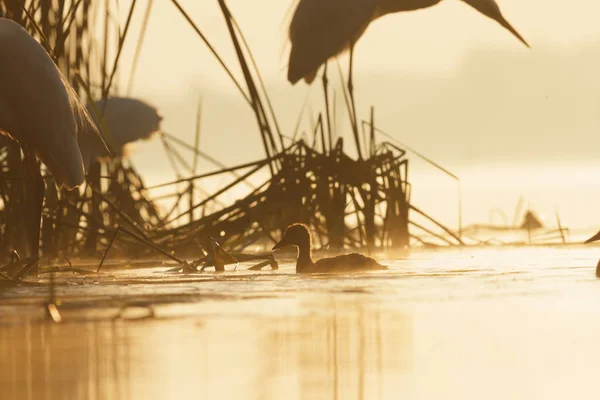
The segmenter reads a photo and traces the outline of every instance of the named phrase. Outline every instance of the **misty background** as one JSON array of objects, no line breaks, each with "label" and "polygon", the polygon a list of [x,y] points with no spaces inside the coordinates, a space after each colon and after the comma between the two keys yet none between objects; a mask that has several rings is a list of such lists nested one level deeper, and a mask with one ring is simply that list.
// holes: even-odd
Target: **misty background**
[{"label": "misty background", "polygon": [[[533,47],[529,51],[503,29],[458,0],[447,0],[428,10],[388,16],[373,23],[359,43],[355,53],[355,84],[359,117],[368,119],[370,106],[374,106],[377,126],[462,177],[464,223],[487,222],[491,208],[500,208],[510,217],[521,195],[553,225],[555,209],[559,211],[565,225],[582,228],[600,226],[600,158],[597,154],[600,140],[600,26],[597,22],[600,6],[597,1],[498,0],[505,16]],[[201,149],[231,166],[264,156],[254,116],[219,65],[170,1],[155,1],[131,95],[155,104],[165,118],[163,129],[191,143],[194,136],[197,103],[201,97],[203,106]],[[257,0],[228,0],[228,4],[253,50],[284,133],[291,135],[305,101],[314,118],[324,108],[320,81],[310,87],[302,83],[293,87],[286,81],[286,30],[293,7],[293,1]],[[420,206],[449,224],[456,224],[456,184],[416,159],[409,175],[414,187],[414,199]],[[241,80],[236,59],[216,1],[181,1],[181,3]],[[131,154],[134,163],[148,183],[165,182],[173,177],[159,140],[136,145]],[[332,84],[336,87],[338,129],[350,154],[355,154],[336,70],[332,67]],[[128,41],[120,78],[121,87],[125,87],[143,13],[139,9]],[[347,75],[347,57],[341,56],[342,69]],[[305,117],[302,128],[308,131],[311,118]],[[210,164],[201,163],[201,171],[214,169]],[[122,2],[122,13],[126,13],[129,4]]]}]

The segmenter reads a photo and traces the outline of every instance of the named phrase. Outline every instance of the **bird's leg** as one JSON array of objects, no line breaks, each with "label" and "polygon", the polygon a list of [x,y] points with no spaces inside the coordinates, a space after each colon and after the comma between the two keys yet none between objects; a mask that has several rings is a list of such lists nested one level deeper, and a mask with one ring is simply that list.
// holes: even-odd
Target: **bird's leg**
[{"label": "bird's leg", "polygon": [[[326,61],[324,65],[323,78],[323,84],[325,104],[325,110],[327,126],[327,131],[328,137],[331,137],[332,133],[331,129],[331,125],[329,101],[328,85],[328,81],[327,72],[328,62]],[[325,138],[322,134],[322,141],[323,153],[327,153],[327,147],[326,149]],[[330,149],[332,145],[330,142],[329,147],[330,145]]]},{"label": "bird's leg", "polygon": [[351,116],[353,130],[356,125],[356,110],[354,94],[353,73],[353,69],[354,47],[353,43],[350,48],[349,57],[349,67],[347,87],[348,89],[351,102],[352,115]]},{"label": "bird's leg", "polygon": [[25,206],[22,210],[26,228],[26,232],[31,250],[31,257],[39,257],[39,247],[42,209],[45,190],[44,182],[41,175],[40,166],[35,156],[27,151],[24,151],[25,155],[25,162],[30,173],[30,179],[25,180]]},{"label": "bird's leg", "polygon": [[348,88],[351,104],[351,121],[353,132],[355,138],[358,154],[360,159],[362,159],[362,153],[360,145],[359,135],[357,121],[357,117],[355,101],[354,93],[353,74],[354,43],[352,43],[350,47],[349,62]]}]

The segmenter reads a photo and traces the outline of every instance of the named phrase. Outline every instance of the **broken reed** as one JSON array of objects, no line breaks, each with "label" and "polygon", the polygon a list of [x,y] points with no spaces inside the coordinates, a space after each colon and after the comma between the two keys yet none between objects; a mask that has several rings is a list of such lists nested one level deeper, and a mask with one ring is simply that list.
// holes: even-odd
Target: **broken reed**
[{"label": "broken reed", "polygon": [[[317,233],[317,246],[338,250],[344,248],[373,248],[404,247],[408,245],[408,214],[409,206],[407,174],[408,161],[403,154],[384,144],[380,146],[375,155],[366,160],[354,160],[343,152],[343,142],[340,138],[334,149],[328,153],[316,151],[301,140],[272,158],[281,167],[276,173],[247,196],[228,206],[190,223],[185,223],[186,211],[172,218],[170,223],[179,225],[167,230],[158,231],[150,236],[154,242],[166,245],[180,253],[194,252],[198,240],[204,248],[209,237],[216,237],[224,247],[233,250],[241,250],[253,244],[270,243],[291,223],[302,222],[312,226]],[[245,179],[258,175],[259,171],[268,165],[269,158],[255,163],[241,166],[248,171],[242,177],[227,185],[212,196],[194,205],[197,210],[208,206],[210,201],[242,184]]]}]

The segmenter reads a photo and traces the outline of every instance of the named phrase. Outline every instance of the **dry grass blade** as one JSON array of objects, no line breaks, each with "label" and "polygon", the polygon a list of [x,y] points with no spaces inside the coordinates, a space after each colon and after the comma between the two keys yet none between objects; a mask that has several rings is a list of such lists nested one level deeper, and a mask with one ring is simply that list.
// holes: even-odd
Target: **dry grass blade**
[{"label": "dry grass blade", "polygon": [[280,140],[281,149],[285,148],[283,141],[283,135],[280,128],[270,97],[267,91],[261,74],[255,59],[242,31],[238,24],[236,19],[232,15],[232,21],[249,57],[259,82],[261,89],[263,95],[266,100],[271,116]]},{"label": "dry grass blade", "polygon": [[140,33],[134,55],[129,77],[128,84],[126,92],[129,97],[131,93],[138,64],[141,53],[141,50],[144,42],[148,24],[154,2],[154,0],[148,0],[146,9]]},{"label": "dry grass blade", "polygon": [[[117,54],[114,60],[109,79],[106,85],[103,89],[102,98],[106,98],[110,91],[119,63],[124,45],[129,29],[131,21],[137,1],[138,0],[132,0],[132,1],[127,18],[124,31],[122,35],[120,35],[118,45]],[[106,101],[104,104],[106,105]]]},{"label": "dry grass blade", "polygon": [[206,37],[197,26],[193,21],[189,15],[183,8],[177,0],[171,0],[176,7],[192,27],[211,52],[215,57],[221,66],[233,82],[248,104],[253,105],[249,97],[244,91],[239,83],[216,50]]},{"label": "dry grass blade", "polygon": [[108,247],[107,248],[99,266],[97,270],[99,272],[114,241],[118,233],[122,232],[155,251],[174,261],[186,270],[189,270],[189,263],[186,261],[179,258],[172,253],[167,251],[148,240],[121,226],[119,226],[115,232],[113,237]]}]

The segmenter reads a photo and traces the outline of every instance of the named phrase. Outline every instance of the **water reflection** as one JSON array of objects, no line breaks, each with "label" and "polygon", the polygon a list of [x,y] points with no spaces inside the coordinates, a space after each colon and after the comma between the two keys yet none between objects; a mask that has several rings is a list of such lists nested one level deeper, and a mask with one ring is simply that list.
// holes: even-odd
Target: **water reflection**
[{"label": "water reflection", "polygon": [[[57,290],[65,323],[58,326],[34,321],[43,317],[42,303],[47,297],[47,288],[14,287],[0,294],[0,399],[288,399],[483,399],[492,400],[589,398],[596,390],[597,373],[600,369],[600,303],[594,269],[598,255],[598,248],[573,247],[522,249],[474,249],[413,253],[410,260],[388,260],[393,271],[378,277],[323,279],[270,274],[211,279],[200,282],[185,282],[121,284],[119,274],[103,276],[104,284],[64,285]],[[157,319],[110,322],[122,304],[138,305],[127,309],[124,318],[141,318],[149,315],[143,304],[155,302]],[[145,279],[156,279],[153,271],[135,271]],[[124,280],[131,281],[132,272],[126,271]]]},{"label": "water reflection", "polygon": [[298,305],[291,313],[273,315],[242,313],[132,322],[120,321],[75,322],[53,325],[32,321],[21,324],[0,325],[0,391],[2,399],[142,399],[190,398],[313,399],[369,399],[396,398],[389,388],[398,384],[398,377],[412,367],[411,319],[396,310],[387,310],[380,305],[365,304],[359,296],[347,301],[327,296],[325,301]]},{"label": "water reflection", "polygon": [[32,322],[22,325],[0,326],[0,391],[3,399],[127,399],[129,392],[128,388],[130,359],[125,327],[117,323],[84,323],[56,325]]},{"label": "water reflection", "polygon": [[[300,318],[285,318],[278,321],[273,333],[266,340],[266,347],[271,361],[264,374],[266,380],[271,379],[272,383],[266,387],[270,389],[276,388],[278,392],[260,393],[260,398],[290,398],[290,393],[298,393],[297,398],[358,399],[382,399],[385,384],[394,384],[399,374],[411,367],[411,327],[409,318],[397,312],[388,312],[362,305],[358,302],[332,302],[321,306],[328,311],[316,313]],[[385,382],[388,378],[393,381]]]}]

